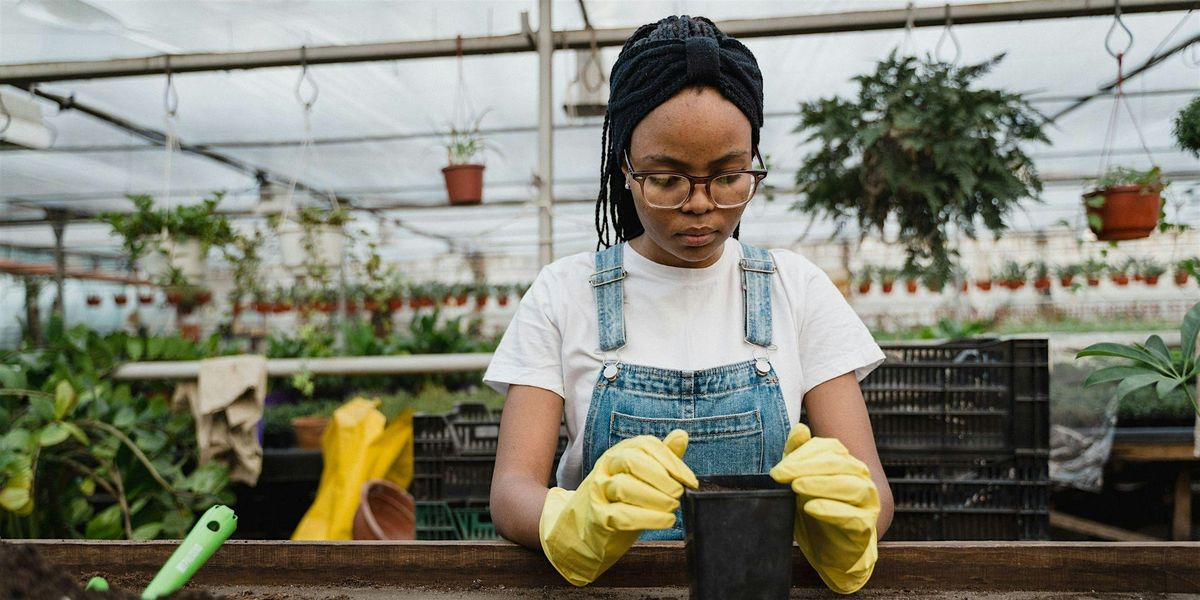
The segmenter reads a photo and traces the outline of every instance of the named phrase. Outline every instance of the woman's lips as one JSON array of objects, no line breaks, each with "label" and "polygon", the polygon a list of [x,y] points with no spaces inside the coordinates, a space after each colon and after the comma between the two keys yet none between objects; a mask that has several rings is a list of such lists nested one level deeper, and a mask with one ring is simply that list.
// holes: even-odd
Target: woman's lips
[{"label": "woman's lips", "polygon": [[710,231],[703,233],[680,233],[678,235],[686,246],[694,247],[698,247],[706,245],[710,243],[716,238],[716,231]]}]

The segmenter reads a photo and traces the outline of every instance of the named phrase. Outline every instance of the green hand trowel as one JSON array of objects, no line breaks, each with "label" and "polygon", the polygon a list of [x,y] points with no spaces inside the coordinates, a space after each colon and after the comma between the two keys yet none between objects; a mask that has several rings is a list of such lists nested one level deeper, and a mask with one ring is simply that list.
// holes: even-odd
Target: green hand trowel
[{"label": "green hand trowel", "polygon": [[[142,600],[153,600],[174,592],[183,587],[216,550],[236,529],[237,517],[229,506],[217,505],[208,509],[185,538],[180,545],[156,575],[141,595]],[[107,582],[102,578],[96,577],[88,582],[87,589],[101,591],[107,590]]]}]

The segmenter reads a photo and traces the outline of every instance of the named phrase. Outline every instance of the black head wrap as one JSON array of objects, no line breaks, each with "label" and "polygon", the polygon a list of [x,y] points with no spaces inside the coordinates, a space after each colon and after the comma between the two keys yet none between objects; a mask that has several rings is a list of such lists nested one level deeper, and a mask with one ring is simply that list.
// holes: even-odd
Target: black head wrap
[{"label": "black head wrap", "polygon": [[[752,148],[757,150],[763,118],[763,85],[761,73],[753,54],[739,41],[723,33],[707,18],[685,16],[670,16],[654,23],[641,26],[626,42],[612,69],[610,77],[610,96],[605,119],[602,140],[601,188],[596,207],[596,224],[600,246],[606,247],[638,236],[644,231],[634,208],[632,193],[624,187],[624,178],[621,171],[622,153],[629,145],[633,129],[648,113],[683,89],[700,85],[712,86],[745,114],[752,127]],[[616,238],[608,236],[610,219]]]}]

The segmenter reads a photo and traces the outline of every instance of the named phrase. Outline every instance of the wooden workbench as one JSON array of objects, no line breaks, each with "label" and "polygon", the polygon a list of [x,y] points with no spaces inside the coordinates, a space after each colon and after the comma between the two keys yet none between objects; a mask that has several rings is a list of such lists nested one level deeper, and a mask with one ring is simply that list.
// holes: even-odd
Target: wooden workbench
[{"label": "wooden workbench", "polygon": [[[987,597],[1005,592],[1200,593],[1200,543],[1017,542],[881,542],[880,559],[868,589],[903,591],[910,597],[955,590],[980,592],[970,597]],[[227,541],[192,580],[199,586],[219,586],[223,592],[243,586],[288,586],[292,589],[407,588],[478,590],[533,589],[569,591],[570,586],[553,570],[542,555],[506,542],[334,542]],[[2,542],[36,546],[47,561],[78,577],[100,574],[126,587],[145,583],[166,560],[177,544],[165,541],[143,542],[52,540],[19,540]],[[590,588],[611,590],[615,593],[633,588],[679,589],[687,587],[685,555],[682,541],[638,544]],[[823,591],[824,587],[797,549],[794,554],[794,587]]]},{"label": "wooden workbench", "polygon": [[1147,463],[1154,462],[1174,464],[1177,470],[1173,494],[1172,540],[1189,542],[1192,538],[1192,508],[1191,473],[1193,465],[1200,459],[1194,455],[1192,428],[1170,428],[1154,435],[1138,435],[1127,430],[1124,434],[1119,428],[1110,455],[1110,461],[1119,462]]}]

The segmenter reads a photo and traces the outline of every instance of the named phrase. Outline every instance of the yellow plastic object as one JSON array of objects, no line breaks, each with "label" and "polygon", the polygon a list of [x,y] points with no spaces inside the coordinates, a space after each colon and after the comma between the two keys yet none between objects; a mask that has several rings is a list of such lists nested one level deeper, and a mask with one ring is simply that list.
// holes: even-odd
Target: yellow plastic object
[{"label": "yellow plastic object", "polygon": [[860,589],[870,579],[877,560],[877,520],[881,509],[878,491],[865,464],[853,457],[840,441],[834,438],[813,437],[807,425],[798,424],[792,428],[785,446],[784,458],[769,473],[779,483],[790,483],[797,496],[794,537],[806,558],[830,589],[840,594],[850,594]]},{"label": "yellow plastic object", "polygon": [[316,498],[292,535],[293,540],[352,540],[352,521],[360,501],[362,485],[370,479],[385,479],[406,490],[413,477],[413,444],[412,411],[406,409],[389,424],[378,409],[379,401],[355,397],[335,411],[322,436],[322,447],[324,464]]},{"label": "yellow plastic object", "polygon": [[597,461],[591,472],[573,492],[556,487],[550,490],[541,513],[539,528],[542,547],[551,564],[574,586],[583,586],[593,581],[615,563],[637,540],[642,530],[667,528],[674,525],[676,510],[685,487],[698,488],[697,478],[682,460],[688,441],[687,432],[673,429],[662,441],[652,436],[640,436],[624,440],[608,449]]}]

